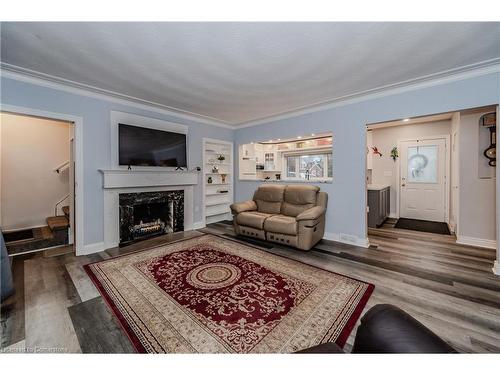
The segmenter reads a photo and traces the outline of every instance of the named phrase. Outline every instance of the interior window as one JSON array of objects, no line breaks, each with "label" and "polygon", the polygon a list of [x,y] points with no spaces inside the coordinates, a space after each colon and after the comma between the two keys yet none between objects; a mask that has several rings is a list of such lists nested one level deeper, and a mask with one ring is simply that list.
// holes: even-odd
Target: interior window
[{"label": "interior window", "polygon": [[239,180],[275,181],[283,180],[290,181],[300,181],[331,182],[333,175],[332,151],[333,139],[331,132],[324,134],[309,134],[286,139],[278,139],[263,141],[257,141],[239,146]]}]

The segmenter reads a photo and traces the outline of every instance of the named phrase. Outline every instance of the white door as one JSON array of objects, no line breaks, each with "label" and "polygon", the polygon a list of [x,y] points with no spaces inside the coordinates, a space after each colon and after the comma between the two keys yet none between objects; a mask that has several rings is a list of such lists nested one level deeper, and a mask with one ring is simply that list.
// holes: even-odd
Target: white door
[{"label": "white door", "polygon": [[440,138],[429,140],[416,140],[400,142],[400,149],[401,153],[400,160],[401,169],[400,172],[400,207],[400,217],[406,218],[441,222],[445,222],[446,192],[446,139]]}]

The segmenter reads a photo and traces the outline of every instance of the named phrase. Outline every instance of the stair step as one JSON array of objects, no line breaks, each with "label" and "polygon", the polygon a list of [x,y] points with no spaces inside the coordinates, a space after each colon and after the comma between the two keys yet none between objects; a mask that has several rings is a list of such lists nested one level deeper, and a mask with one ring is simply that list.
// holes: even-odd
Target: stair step
[{"label": "stair step", "polygon": [[70,210],[69,206],[64,206],[63,205],[62,210],[65,216],[69,219]]},{"label": "stair step", "polygon": [[47,224],[52,231],[57,230],[55,231],[60,230],[67,229],[69,226],[69,222],[67,217],[63,215],[59,216],[48,217],[46,220]]}]

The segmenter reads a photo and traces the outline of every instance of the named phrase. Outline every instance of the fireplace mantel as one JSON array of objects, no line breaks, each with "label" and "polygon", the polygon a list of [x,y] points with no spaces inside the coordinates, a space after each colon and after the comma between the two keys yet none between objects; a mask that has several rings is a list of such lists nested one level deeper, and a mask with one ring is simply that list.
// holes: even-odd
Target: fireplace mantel
[{"label": "fireplace mantel", "polygon": [[176,171],[128,170],[122,169],[117,170],[100,170],[104,177],[103,185],[104,189],[128,188],[164,186],[181,186],[196,185],[198,182],[198,172]]},{"label": "fireplace mantel", "polygon": [[119,240],[119,195],[123,193],[154,192],[178,190],[184,190],[184,230],[193,230],[193,193],[194,187],[198,182],[198,172],[154,170],[137,170],[115,169],[113,170],[99,170],[103,174],[104,200],[104,249],[118,246]]}]

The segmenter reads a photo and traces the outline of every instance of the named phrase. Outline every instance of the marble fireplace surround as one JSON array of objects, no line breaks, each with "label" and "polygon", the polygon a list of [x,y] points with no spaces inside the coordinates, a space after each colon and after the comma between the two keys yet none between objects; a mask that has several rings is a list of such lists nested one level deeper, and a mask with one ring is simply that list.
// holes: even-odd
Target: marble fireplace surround
[{"label": "marble fireplace surround", "polygon": [[117,247],[119,243],[119,194],[128,193],[153,192],[180,190],[184,191],[184,230],[189,230],[193,229],[193,185],[198,184],[198,173],[193,172],[175,171],[155,171],[133,170],[99,170],[103,174],[104,202],[104,249]]}]

